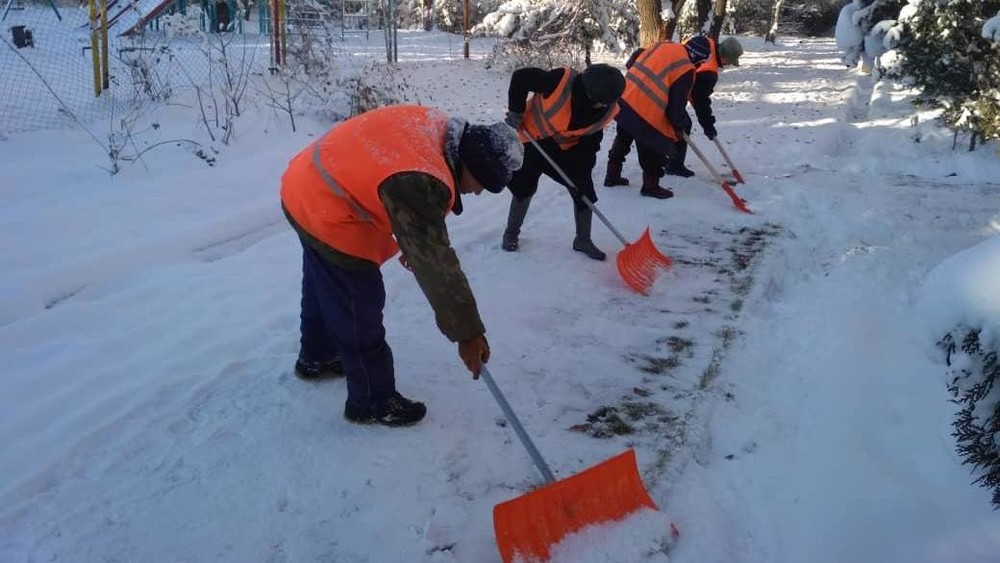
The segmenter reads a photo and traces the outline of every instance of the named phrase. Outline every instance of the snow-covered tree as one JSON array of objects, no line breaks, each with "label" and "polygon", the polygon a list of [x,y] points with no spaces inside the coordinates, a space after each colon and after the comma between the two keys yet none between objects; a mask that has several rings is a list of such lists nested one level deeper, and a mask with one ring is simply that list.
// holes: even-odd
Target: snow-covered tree
[{"label": "snow-covered tree", "polygon": [[895,19],[905,4],[904,0],[853,0],[841,9],[836,26],[836,39],[838,47],[843,51],[843,63],[849,67],[857,66],[858,61],[862,61],[863,69],[868,73],[875,66],[877,58],[886,52],[885,38],[892,26],[896,23]]},{"label": "snow-covered tree", "polygon": [[482,23],[472,28],[475,34],[500,36],[503,40],[497,47],[494,60],[506,57],[516,66],[531,64],[546,66],[589,64],[591,51],[598,46],[618,53],[630,46],[616,34],[616,29],[627,28],[630,22],[620,14],[613,19],[611,7],[616,3],[605,0],[509,0],[498,7],[496,11],[486,15]]},{"label": "snow-covered tree", "polygon": [[971,133],[970,150],[975,149],[977,139],[1000,139],[1000,43],[983,37],[983,30],[986,20],[1000,9],[1000,0],[910,0],[916,9],[911,9],[902,23],[898,49],[900,60],[893,74],[910,82],[921,90],[918,102],[928,106],[942,108],[944,120],[958,131]]},{"label": "snow-covered tree", "polygon": [[957,442],[957,449],[965,464],[971,465],[980,474],[975,482],[992,491],[992,501],[995,507],[1000,508],[1000,362],[997,349],[991,349],[983,330],[965,327],[955,330],[944,337],[939,344],[946,354],[946,361],[949,367],[949,389],[960,409],[955,417],[953,434]]},{"label": "snow-covered tree", "polygon": [[[462,33],[464,17],[464,0],[433,0],[433,25],[439,29],[453,33]],[[474,28],[483,21],[486,15],[496,11],[503,2],[499,0],[469,0],[469,25]]]}]

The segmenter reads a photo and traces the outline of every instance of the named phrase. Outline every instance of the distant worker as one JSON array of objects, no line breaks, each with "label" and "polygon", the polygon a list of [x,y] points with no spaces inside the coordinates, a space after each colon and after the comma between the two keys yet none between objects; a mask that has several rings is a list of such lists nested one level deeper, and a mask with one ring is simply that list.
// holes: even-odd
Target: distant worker
[{"label": "distant worker", "polygon": [[512,74],[508,95],[508,124],[517,128],[524,144],[524,166],[513,175],[508,187],[512,195],[507,224],[502,239],[502,249],[515,252],[520,248],[519,235],[532,198],[537,190],[539,180],[543,174],[561,184],[566,184],[562,177],[527,139],[534,138],[545,153],[568,175],[575,188],[568,187],[574,203],[575,237],[571,248],[597,260],[604,260],[607,255],[593,244],[591,237],[593,211],[580,199],[585,197],[593,203],[597,201],[592,175],[603,138],[603,131],[617,113],[617,102],[625,87],[625,81],[619,69],[605,64],[594,64],[579,72],[568,67],[549,70],[532,67],[519,69]]},{"label": "distant worker", "polygon": [[[727,65],[739,66],[739,58],[743,53],[743,48],[737,39],[730,37],[718,44],[711,38],[703,36],[696,36],[682,43],[688,48],[699,52],[691,58],[701,57],[707,46],[708,54],[696,68],[689,100],[694,109],[700,125],[708,138],[713,141],[717,135],[715,124],[716,120],[711,109],[711,98],[718,80],[720,69]],[[606,187],[629,185],[629,181],[621,175],[626,156],[630,151],[633,138],[619,124],[616,136],[609,151],[609,159],[604,183]],[[689,177],[695,174],[684,165],[688,144],[678,137],[672,148],[673,152],[668,159],[664,168],[666,174]],[[637,49],[626,64],[626,68],[631,68],[635,60],[643,53],[645,49]],[[644,186],[647,180],[644,172]],[[651,190],[655,193],[663,193]]]}]

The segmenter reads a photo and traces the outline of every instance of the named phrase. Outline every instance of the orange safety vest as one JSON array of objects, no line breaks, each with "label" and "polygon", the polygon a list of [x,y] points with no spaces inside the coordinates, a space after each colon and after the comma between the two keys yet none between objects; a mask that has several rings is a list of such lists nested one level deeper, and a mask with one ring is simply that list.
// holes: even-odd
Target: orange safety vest
[{"label": "orange safety vest", "polygon": [[669,100],[669,87],[686,73],[694,69],[683,44],[661,41],[654,44],[641,53],[626,74],[626,87],[621,99],[626,103],[646,122],[667,138],[674,142],[680,137],[668,120],[665,113]]},{"label": "orange safety vest", "polygon": [[[708,36],[708,40],[710,47],[710,53],[708,58],[698,66],[696,68],[696,75],[701,73],[712,72],[719,75],[720,68],[718,62],[716,41]],[[685,45],[692,39],[690,38],[682,43]]]},{"label": "orange safety vest", "polygon": [[580,129],[568,130],[572,111],[571,107],[572,81],[579,73],[568,67],[564,67],[565,73],[554,91],[546,96],[535,94],[529,99],[519,135],[523,144],[528,142],[529,137],[538,140],[552,137],[562,151],[578,145],[580,138],[604,129],[614,119],[618,111],[617,104],[610,104],[607,111],[598,122]]},{"label": "orange safety vest", "polygon": [[387,211],[378,194],[379,186],[392,175],[405,172],[419,172],[431,175],[447,185],[451,193],[447,207],[441,211],[447,215],[456,199],[456,182],[443,154],[450,116],[438,110],[417,106],[393,106],[370,111],[339,124],[293,158],[282,177],[281,200],[286,210],[301,228],[322,242],[343,253],[382,264],[398,252]]}]

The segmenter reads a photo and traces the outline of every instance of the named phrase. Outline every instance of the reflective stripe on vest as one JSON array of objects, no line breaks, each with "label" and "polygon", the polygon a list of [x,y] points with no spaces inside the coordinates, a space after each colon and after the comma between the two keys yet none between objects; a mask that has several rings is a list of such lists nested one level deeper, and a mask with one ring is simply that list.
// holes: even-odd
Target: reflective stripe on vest
[{"label": "reflective stripe on vest", "polygon": [[580,137],[590,135],[604,129],[608,125],[618,112],[617,104],[610,104],[600,120],[584,128],[573,130],[568,129],[572,117],[571,98],[574,80],[579,73],[565,66],[563,76],[556,88],[548,97],[535,95],[529,100],[524,126],[521,132],[522,142],[527,142],[527,136],[539,140],[551,137],[561,149],[566,150],[578,144]]},{"label": "reflective stripe on vest", "polygon": [[529,107],[525,117],[524,133],[534,139],[539,140],[554,136],[559,133],[557,126],[552,122],[563,110],[568,108],[572,92],[572,81],[577,75],[576,71],[568,67],[564,67],[564,74],[554,91],[548,96],[542,96],[536,93],[528,102]]},{"label": "reflective stripe on vest", "polygon": [[[665,109],[668,104],[670,84],[666,80],[670,73],[687,65],[691,65],[690,60],[686,58],[675,61],[668,65],[659,72],[642,63],[646,59],[650,59],[660,49],[670,43],[662,42],[645,51],[635,62],[626,78],[643,92],[647,96],[663,106]],[[632,74],[632,71],[643,74],[656,87],[655,91],[637,76]]]},{"label": "reflective stripe on vest", "polygon": [[[684,45],[664,41],[654,44],[638,57],[626,74],[626,87],[621,99],[622,107],[626,106],[647,124],[669,141],[675,141],[680,137],[667,118],[665,113],[669,105],[671,89],[677,81],[694,70]],[[684,92],[686,98],[691,92]]]},{"label": "reflective stripe on vest", "polygon": [[358,218],[368,223],[373,223],[373,219],[355,199],[346,192],[343,188],[329,173],[323,164],[320,154],[320,148],[321,142],[326,136],[325,134],[321,139],[313,143],[313,163],[317,171],[330,189],[336,196],[344,200],[352,209]]},{"label": "reflective stripe on vest", "polygon": [[[438,180],[450,192],[446,207],[440,210],[442,216],[447,215],[455,201],[457,191],[456,180],[444,154],[451,126],[450,116],[439,110],[418,106],[391,106],[370,111],[341,123],[293,158],[282,177],[281,199],[285,209],[300,229],[337,251],[378,264],[384,263],[399,251],[392,228],[392,220],[378,190],[386,180],[399,174],[416,173]],[[416,189],[426,181],[419,180],[410,184]]]}]

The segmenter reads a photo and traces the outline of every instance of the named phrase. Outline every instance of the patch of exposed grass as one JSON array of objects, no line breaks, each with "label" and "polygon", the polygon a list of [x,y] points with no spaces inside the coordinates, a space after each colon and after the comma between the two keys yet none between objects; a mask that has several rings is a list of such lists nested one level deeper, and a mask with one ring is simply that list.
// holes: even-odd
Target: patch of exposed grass
[{"label": "patch of exposed grass", "polygon": [[674,335],[667,338],[665,342],[669,349],[676,355],[686,354],[690,357],[694,342],[688,339]]},{"label": "patch of exposed grass", "polygon": [[721,350],[717,348],[713,352],[712,356],[701,376],[698,386],[700,390],[705,390],[713,383],[720,373],[723,354]]},{"label": "patch of exposed grass", "polygon": [[620,407],[620,412],[626,416],[631,421],[638,421],[650,417],[663,414],[665,411],[657,404],[650,402],[642,402],[624,401]]},{"label": "patch of exposed grass", "polygon": [[616,407],[607,406],[603,406],[587,416],[587,422],[582,424],[575,425],[570,429],[577,431],[584,432],[591,436],[598,438],[609,438],[618,435],[627,435],[635,432],[635,428],[628,422],[624,420]]},{"label": "patch of exposed grass", "polygon": [[680,358],[675,355],[667,357],[658,357],[642,355],[638,357],[644,363],[639,366],[640,370],[646,373],[655,374],[664,374],[676,368],[681,365]]},{"label": "patch of exposed grass", "polygon": [[736,298],[730,305],[731,312],[738,313],[742,310],[743,306],[743,299]]},{"label": "patch of exposed grass", "polygon": [[723,326],[716,334],[722,341],[722,346],[723,350],[727,350],[739,335],[741,334],[740,331],[731,326]]}]

